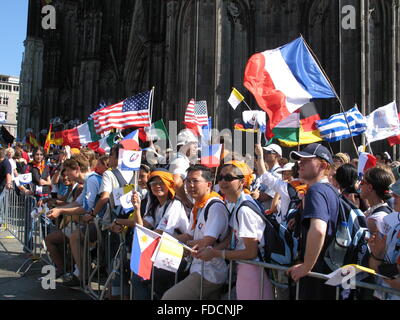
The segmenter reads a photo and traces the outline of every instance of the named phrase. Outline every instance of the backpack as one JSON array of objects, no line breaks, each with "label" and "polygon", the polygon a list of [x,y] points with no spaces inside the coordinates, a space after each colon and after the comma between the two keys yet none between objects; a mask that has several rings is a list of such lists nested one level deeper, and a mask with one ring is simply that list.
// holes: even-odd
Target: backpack
[{"label": "backpack", "polygon": [[[283,224],[278,223],[274,215],[264,215],[258,205],[249,200],[244,200],[239,206],[236,212],[238,212],[240,208],[244,206],[248,207],[258,214],[262,218],[266,225],[263,233],[265,242],[263,252],[259,253],[260,258],[267,263],[272,263],[287,266],[292,266],[298,254],[298,239],[294,237],[293,233],[286,228]],[[238,217],[236,214],[237,224],[238,222]]]},{"label": "backpack", "polygon": [[[211,206],[215,203],[221,203],[223,204],[228,216],[228,221],[230,217],[230,213],[228,209],[223,201],[218,199],[214,199],[210,201],[204,209],[204,218],[205,222],[207,222],[209,210]],[[218,240],[217,238],[217,244],[219,241]]]},{"label": "backpack", "polygon": [[[364,266],[368,266],[368,262],[370,253],[368,245],[368,238],[369,232],[367,226],[366,218],[362,211],[353,204],[353,203],[337,192],[334,187],[328,184],[337,195],[339,200],[339,211],[335,234],[330,241],[325,252],[324,260],[328,267],[333,271],[347,264],[356,264]],[[338,258],[336,254],[335,243],[337,248],[338,244],[336,239],[339,228],[337,226],[341,226],[342,222],[347,222],[347,229],[350,235],[351,239],[350,245],[346,248],[340,247],[346,250],[344,256]]]}]

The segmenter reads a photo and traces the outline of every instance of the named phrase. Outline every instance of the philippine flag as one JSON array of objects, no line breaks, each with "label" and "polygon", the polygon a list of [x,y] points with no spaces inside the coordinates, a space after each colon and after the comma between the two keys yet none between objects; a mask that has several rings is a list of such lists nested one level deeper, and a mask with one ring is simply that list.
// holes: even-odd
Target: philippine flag
[{"label": "philippine flag", "polygon": [[130,265],[132,272],[136,273],[139,276],[146,280],[150,280],[153,263],[151,259],[160,239],[160,235],[140,225],[136,224],[132,246],[131,259]]},{"label": "philippine flag", "polygon": [[218,167],[220,164],[220,159],[222,148],[222,144],[216,144],[212,145],[203,145],[201,149],[201,164],[207,167]]},{"label": "philippine flag", "polygon": [[123,138],[119,143],[124,146],[122,147],[127,150],[140,150],[139,143],[139,130],[135,130]]},{"label": "philippine flag", "polygon": [[301,37],[281,47],[254,54],[249,60],[246,66],[244,78],[244,85],[254,96],[258,104],[269,115],[269,129],[271,130],[284,119],[292,113],[315,98],[332,98],[336,97],[328,81],[315,60],[310,53],[304,41]]}]

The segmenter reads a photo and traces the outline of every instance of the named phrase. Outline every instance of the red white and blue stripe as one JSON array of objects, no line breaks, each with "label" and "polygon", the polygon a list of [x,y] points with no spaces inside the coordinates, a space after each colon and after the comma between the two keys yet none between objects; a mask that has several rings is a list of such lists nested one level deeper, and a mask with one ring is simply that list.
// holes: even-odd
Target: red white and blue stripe
[{"label": "red white and blue stripe", "polygon": [[270,119],[270,129],[276,126],[279,122],[304,105],[310,102],[311,99],[322,98],[333,98],[336,96],[326,78],[315,60],[310,53],[304,41],[301,37],[281,47],[255,54],[250,58],[246,66],[244,80],[244,85],[254,96],[258,104],[263,110],[267,112]]}]

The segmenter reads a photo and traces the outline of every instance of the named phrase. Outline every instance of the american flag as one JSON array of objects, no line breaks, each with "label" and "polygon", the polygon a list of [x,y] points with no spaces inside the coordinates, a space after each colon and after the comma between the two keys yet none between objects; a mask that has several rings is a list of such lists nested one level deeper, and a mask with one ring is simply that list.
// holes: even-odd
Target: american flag
[{"label": "american flag", "polygon": [[199,126],[203,126],[208,125],[208,118],[207,105],[206,101],[196,101],[192,98],[188,104],[184,119],[185,124],[186,123],[190,123],[195,124]]},{"label": "american flag", "polygon": [[124,129],[134,127],[145,127],[150,126],[150,116],[149,111],[153,90],[147,92],[141,93],[126,99],[118,103],[99,110],[92,114],[95,129],[98,134],[114,129]]}]

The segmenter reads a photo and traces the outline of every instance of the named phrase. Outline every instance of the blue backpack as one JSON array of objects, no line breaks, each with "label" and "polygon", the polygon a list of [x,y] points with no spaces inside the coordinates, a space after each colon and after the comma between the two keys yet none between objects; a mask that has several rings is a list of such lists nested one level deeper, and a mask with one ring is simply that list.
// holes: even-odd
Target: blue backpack
[{"label": "blue backpack", "polygon": [[[237,213],[242,206],[248,207],[258,214],[262,218],[266,225],[264,232],[264,240],[265,242],[263,252],[260,253],[262,260],[267,263],[278,264],[284,266],[292,266],[298,254],[298,239],[296,239],[291,231],[286,228],[283,224],[278,223],[274,215],[265,215],[260,207],[256,204],[249,200],[245,200],[238,206]],[[237,223],[238,222],[238,218],[236,214]]]},{"label": "blue backpack", "polygon": [[344,265],[351,264],[356,264],[364,266],[368,266],[368,262],[370,253],[368,246],[368,240],[367,236],[369,233],[367,226],[366,218],[362,211],[346,198],[338,193],[332,186],[328,184],[337,195],[339,200],[339,211],[337,223],[337,229],[341,224],[343,222],[347,222],[347,226],[351,239],[351,243],[346,249],[346,253],[341,261],[336,261],[335,257],[331,256],[335,253],[334,249],[336,240],[336,234],[331,240],[327,247],[324,258],[325,263],[329,266],[329,268],[333,271]]}]

